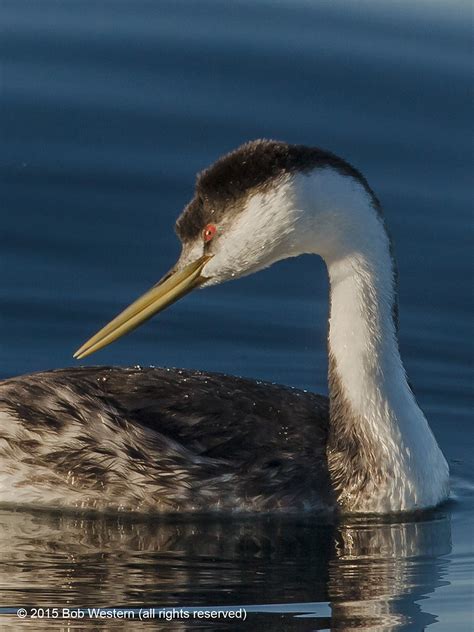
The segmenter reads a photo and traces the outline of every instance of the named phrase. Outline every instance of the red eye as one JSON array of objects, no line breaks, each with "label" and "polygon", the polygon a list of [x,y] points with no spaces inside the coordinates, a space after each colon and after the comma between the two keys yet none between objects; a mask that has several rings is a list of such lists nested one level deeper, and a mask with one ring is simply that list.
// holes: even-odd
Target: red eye
[{"label": "red eye", "polygon": [[209,242],[213,238],[217,231],[216,225],[210,224],[204,228],[203,233],[203,238],[205,242]]}]

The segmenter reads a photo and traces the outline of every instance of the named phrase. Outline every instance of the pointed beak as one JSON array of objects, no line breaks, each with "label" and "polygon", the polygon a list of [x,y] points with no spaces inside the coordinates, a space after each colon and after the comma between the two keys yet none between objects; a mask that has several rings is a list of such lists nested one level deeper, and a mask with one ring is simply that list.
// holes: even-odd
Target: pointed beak
[{"label": "pointed beak", "polygon": [[74,358],[81,359],[103,348],[133,330],[156,314],[162,311],[200,285],[207,278],[201,275],[202,269],[212,256],[204,255],[197,260],[176,271],[174,268],[158,283],[129,306],[79,348],[74,354]]}]

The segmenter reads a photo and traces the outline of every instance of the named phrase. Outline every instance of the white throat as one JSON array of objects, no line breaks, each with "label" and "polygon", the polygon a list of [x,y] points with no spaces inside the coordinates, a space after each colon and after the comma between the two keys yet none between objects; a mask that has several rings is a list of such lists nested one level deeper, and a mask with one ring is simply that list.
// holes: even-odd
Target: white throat
[{"label": "white throat", "polygon": [[294,203],[303,229],[299,236],[306,241],[305,251],[321,254],[327,266],[331,287],[329,331],[331,423],[328,459],[339,502],[346,511],[383,513],[433,507],[448,496],[448,467],[424,416],[409,387],[399,353],[394,315],[396,296],[394,273],[389,240],[372,194],[358,181],[331,169],[320,169],[308,175],[299,174],[293,178]]}]

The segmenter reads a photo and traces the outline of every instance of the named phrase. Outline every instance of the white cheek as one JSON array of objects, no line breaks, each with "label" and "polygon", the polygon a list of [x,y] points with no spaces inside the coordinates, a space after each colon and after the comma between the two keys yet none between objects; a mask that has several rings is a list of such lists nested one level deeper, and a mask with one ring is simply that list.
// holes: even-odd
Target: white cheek
[{"label": "white cheek", "polygon": [[293,177],[287,176],[266,192],[259,192],[250,196],[243,211],[233,221],[221,227],[222,232],[215,246],[215,255],[204,268],[203,275],[214,277],[211,283],[216,283],[227,279],[249,274],[266,267],[279,260],[297,254],[292,252],[291,237],[295,227]]}]

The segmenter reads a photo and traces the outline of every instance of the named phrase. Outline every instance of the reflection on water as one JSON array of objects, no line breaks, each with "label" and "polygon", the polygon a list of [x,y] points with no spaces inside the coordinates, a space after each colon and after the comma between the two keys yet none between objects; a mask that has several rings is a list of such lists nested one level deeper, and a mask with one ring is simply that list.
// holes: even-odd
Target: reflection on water
[{"label": "reflection on water", "polygon": [[[11,606],[27,606],[27,594],[33,595],[34,606],[154,606],[253,605],[248,614],[248,622],[261,629],[272,629],[278,621],[285,620],[285,629],[389,630],[421,629],[436,620],[436,613],[429,612],[429,602],[419,601],[442,584],[448,561],[442,557],[451,551],[450,523],[446,514],[439,513],[411,522],[346,521],[339,525],[316,525],[309,519],[300,520],[270,517],[237,519],[185,518],[178,520],[135,521],[116,517],[96,517],[3,510],[0,514],[0,603]],[[15,629],[15,618],[3,616],[2,623]],[[52,621],[36,622],[35,629],[51,628]],[[187,629],[185,622],[173,622],[177,629]],[[269,604],[288,604],[271,608]]]},{"label": "reflection on water", "polygon": [[451,536],[449,518],[441,514],[431,519],[415,522],[378,524],[350,523],[341,525],[337,530],[335,546],[336,555],[330,564],[330,575],[328,592],[331,603],[333,625],[335,629],[392,630],[404,629],[404,626],[412,625],[414,629],[421,629],[437,620],[435,614],[424,611],[418,601],[444,583],[443,579],[448,561],[441,557],[451,552]]}]

